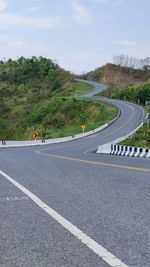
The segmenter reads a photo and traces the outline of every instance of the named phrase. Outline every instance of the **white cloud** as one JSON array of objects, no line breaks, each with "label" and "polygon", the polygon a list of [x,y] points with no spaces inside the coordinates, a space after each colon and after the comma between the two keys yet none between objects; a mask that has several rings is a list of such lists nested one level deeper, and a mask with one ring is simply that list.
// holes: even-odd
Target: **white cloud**
[{"label": "white cloud", "polygon": [[69,65],[69,68],[72,72],[77,73],[87,72],[99,67],[107,63],[112,61],[112,55],[110,55],[105,51],[97,49],[88,49],[83,51],[66,54],[64,62],[65,63],[64,66],[68,67]]},{"label": "white cloud", "polygon": [[54,46],[50,46],[31,43],[18,41],[12,40],[8,39],[10,40],[5,41],[4,39],[0,44],[0,55],[1,55],[6,58],[6,59],[11,58],[15,59],[22,56],[27,57],[32,57],[33,55],[38,56],[43,56],[51,58],[56,58],[57,51],[55,51],[55,47]]},{"label": "white cloud", "polygon": [[62,25],[62,24],[59,17],[57,16],[53,17],[35,18],[28,17],[11,14],[5,13],[1,13],[0,16],[0,28],[7,28],[13,25],[23,26],[27,27],[40,28],[54,28],[61,27]]},{"label": "white cloud", "polygon": [[121,46],[135,46],[136,44],[137,43],[126,40],[116,40],[118,41],[114,41],[113,44]]},{"label": "white cloud", "polygon": [[96,0],[96,2],[104,3],[104,4],[109,2],[109,0]]},{"label": "white cloud", "polygon": [[111,4],[119,6],[123,6],[125,2],[124,1],[126,0],[94,0],[97,2],[104,4]]},{"label": "white cloud", "polygon": [[145,44],[139,43],[141,44],[138,44],[134,46],[127,46],[123,48],[121,52],[122,54],[126,54],[132,57],[139,58],[144,58],[150,56],[150,42],[149,44]]},{"label": "white cloud", "polygon": [[0,32],[0,39],[1,41],[6,40],[10,37],[9,36],[5,34],[1,34]]},{"label": "white cloud", "polygon": [[31,6],[33,7],[29,7],[28,10],[32,11],[36,11],[40,9],[40,7],[36,6]]},{"label": "white cloud", "polygon": [[133,42],[126,40],[119,40],[121,41],[117,40],[119,41],[115,41],[112,43],[119,46],[118,54],[122,54],[127,55],[131,57],[138,58],[144,58],[150,56],[150,43],[139,43]]},{"label": "white cloud", "polygon": [[124,6],[125,3],[124,0],[116,0],[114,3],[115,5],[120,6]]},{"label": "white cloud", "polygon": [[70,2],[75,13],[74,18],[79,24],[88,24],[89,20],[90,20],[90,15],[87,9],[83,6],[77,3],[76,0],[69,0],[69,2]]},{"label": "white cloud", "polygon": [[11,58],[15,59],[22,56],[27,57],[31,57],[34,55],[38,57],[39,56],[50,58],[53,60],[57,59],[60,66],[71,71],[75,73],[81,73],[84,71],[86,72],[94,69],[97,67],[101,66],[101,65],[111,61],[112,56],[107,54],[106,52],[98,48],[93,49],[89,50],[88,49],[83,51],[78,52],[74,51],[70,52],[55,45],[50,45],[50,46],[42,44],[36,44],[18,41],[7,40],[7,41],[0,42],[0,53],[1,57],[0,59],[4,58],[9,59],[7,58]]},{"label": "white cloud", "polygon": [[2,10],[6,9],[8,5],[8,1],[6,0],[0,0],[0,10]]}]

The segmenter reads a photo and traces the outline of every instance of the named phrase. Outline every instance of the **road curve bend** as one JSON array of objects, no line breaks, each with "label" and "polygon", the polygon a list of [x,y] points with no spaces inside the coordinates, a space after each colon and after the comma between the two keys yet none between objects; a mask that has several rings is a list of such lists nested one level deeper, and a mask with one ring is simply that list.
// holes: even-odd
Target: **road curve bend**
[{"label": "road curve bend", "polygon": [[[85,134],[76,135],[75,138],[71,136],[69,137],[53,139],[47,139],[43,144],[41,140],[19,141],[7,141],[7,145],[0,144],[0,147],[16,147],[38,145],[43,145],[64,142],[68,141],[73,140],[79,144],[81,143],[79,138],[84,137],[84,142],[85,146],[83,147],[83,151],[92,149],[99,146],[99,145],[103,145],[107,143],[113,142],[123,137],[127,136],[135,130],[138,126],[142,125],[143,119],[145,114],[144,109],[139,106],[132,103],[127,102],[118,100],[110,99],[104,97],[96,96],[99,93],[103,91],[107,88],[105,85],[99,83],[77,79],[77,81],[87,83],[93,85],[95,89],[80,95],[80,97],[85,98],[93,99],[94,100],[106,102],[110,104],[114,105],[118,108],[119,112],[119,116],[111,123],[106,127],[102,127],[105,129],[98,131],[88,132],[88,136],[94,133],[92,141],[88,142],[90,137],[86,137],[87,133]],[[83,140],[82,143],[83,145]]]},{"label": "road curve bend", "polygon": [[106,102],[115,106],[119,109],[120,113],[120,115],[113,123],[103,130],[95,135],[95,143],[97,139],[97,145],[102,145],[107,143],[112,142],[125,136],[127,136],[131,133],[140,125],[142,125],[145,113],[144,109],[141,107],[135,104],[124,101],[112,99],[109,99],[104,97],[96,96],[99,93],[105,90],[106,86],[105,85],[89,81],[84,81],[80,79],[76,81],[84,82],[88,83],[94,86],[95,88],[92,92],[92,90],[86,93],[81,95],[81,97],[88,98],[92,99]]}]

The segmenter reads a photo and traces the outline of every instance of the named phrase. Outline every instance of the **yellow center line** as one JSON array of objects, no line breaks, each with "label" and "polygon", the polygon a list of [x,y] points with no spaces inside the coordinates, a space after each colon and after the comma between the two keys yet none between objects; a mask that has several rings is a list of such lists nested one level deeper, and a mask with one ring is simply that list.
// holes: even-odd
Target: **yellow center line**
[{"label": "yellow center line", "polygon": [[[62,159],[66,160],[79,162],[87,164],[97,165],[109,167],[124,169],[137,171],[146,172],[150,172],[150,169],[138,167],[124,165],[114,164],[103,162],[93,161],[89,160],[85,160],[78,158],[70,157],[59,155],[53,154],[49,154],[42,152],[40,151],[42,150],[36,150],[38,151],[34,151],[38,154],[51,157],[56,158]],[[60,148],[62,147],[54,147],[56,148],[52,148],[55,149]],[[45,151],[48,150],[50,149],[46,149]]]},{"label": "yellow center line", "polygon": [[39,151],[46,151],[60,149],[65,147],[63,146],[58,146],[54,147],[51,147],[46,149],[44,148],[45,149],[41,149],[37,151],[34,151],[37,153]]}]

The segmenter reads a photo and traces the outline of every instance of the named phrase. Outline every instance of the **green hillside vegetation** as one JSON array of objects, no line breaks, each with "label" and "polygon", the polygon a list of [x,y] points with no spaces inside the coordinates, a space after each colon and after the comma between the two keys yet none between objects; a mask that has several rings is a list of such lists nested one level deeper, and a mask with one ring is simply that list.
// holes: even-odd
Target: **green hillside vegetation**
[{"label": "green hillside vegetation", "polygon": [[[150,100],[150,83],[144,83],[146,84],[139,86],[133,85],[129,86],[131,85],[125,87],[124,90],[120,91],[121,92],[114,90],[113,93],[111,95],[112,98],[117,98],[123,100],[131,101],[142,105],[144,106],[147,100]],[[108,90],[109,92],[109,89]],[[105,93],[106,95],[106,92]]]},{"label": "green hillside vegetation", "polygon": [[17,61],[9,59],[7,62],[0,61],[0,139],[18,140],[29,139],[33,139],[33,134],[37,132],[40,138],[46,138],[59,137],[72,134],[71,135],[82,132],[81,124],[86,124],[86,130],[92,129],[112,119],[117,113],[116,108],[105,104],[77,99],[74,95],[93,88],[89,85],[75,82],[73,76],[69,73],[50,60],[42,57],[38,58],[34,57],[27,59],[20,57]]},{"label": "green hillside vegetation", "polygon": [[132,138],[128,138],[128,139],[120,143],[123,145],[130,146],[138,147],[147,148],[149,148],[150,150],[150,127],[145,124],[142,128],[137,131],[137,132]]}]

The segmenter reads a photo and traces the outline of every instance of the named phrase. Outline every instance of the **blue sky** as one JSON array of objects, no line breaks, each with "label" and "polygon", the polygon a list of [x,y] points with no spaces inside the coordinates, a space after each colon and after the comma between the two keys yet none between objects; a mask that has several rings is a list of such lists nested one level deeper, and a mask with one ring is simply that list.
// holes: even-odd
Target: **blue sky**
[{"label": "blue sky", "polygon": [[75,73],[80,73],[92,70],[108,62],[112,62],[113,55],[127,54],[133,57],[142,58],[150,56],[150,0],[0,0],[0,58],[16,58],[21,56],[30,57],[34,55],[39,56],[47,57],[57,61],[60,66]]}]

